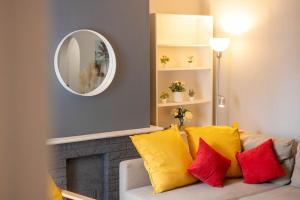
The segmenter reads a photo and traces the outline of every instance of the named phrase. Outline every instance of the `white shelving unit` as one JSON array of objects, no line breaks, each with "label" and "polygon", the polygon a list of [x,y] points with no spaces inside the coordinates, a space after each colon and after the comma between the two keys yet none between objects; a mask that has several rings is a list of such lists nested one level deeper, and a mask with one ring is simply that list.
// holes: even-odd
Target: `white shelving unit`
[{"label": "white shelving unit", "polygon": [[175,106],[179,106],[183,105],[182,106],[188,105],[201,104],[208,103],[212,102],[210,100],[196,99],[192,101],[184,101],[180,103],[173,102],[169,102],[164,104],[160,103],[159,102],[158,107],[166,107]]},{"label": "white shelving unit", "polygon": [[199,70],[211,70],[211,68],[209,67],[168,67],[164,68],[160,68],[156,70],[160,72],[169,71],[184,71]]},{"label": "white shelving unit", "polygon": [[159,43],[161,44],[157,44],[157,46],[162,47],[209,47],[209,45],[205,44],[185,43]]},{"label": "white shelving unit", "polygon": [[[171,116],[171,111],[178,106],[182,106],[190,110],[194,116],[192,120],[186,124],[192,125],[208,125],[212,124],[212,112],[213,106],[212,102],[213,96],[213,52],[209,45],[209,40],[213,35],[213,20],[211,16],[188,15],[166,14],[151,14],[151,122],[156,125],[166,127],[173,123],[178,122]],[[170,86],[171,82],[177,80],[185,81],[187,90],[184,101],[180,103],[176,103],[172,101],[172,94],[168,87]],[[162,104],[159,98],[162,91],[168,92],[171,96],[166,104]],[[195,101],[189,101],[187,91],[192,88],[196,93]],[[163,55],[167,56],[171,59],[165,67],[160,63],[160,59]],[[193,55],[194,59],[193,65],[189,66],[186,58]]]}]

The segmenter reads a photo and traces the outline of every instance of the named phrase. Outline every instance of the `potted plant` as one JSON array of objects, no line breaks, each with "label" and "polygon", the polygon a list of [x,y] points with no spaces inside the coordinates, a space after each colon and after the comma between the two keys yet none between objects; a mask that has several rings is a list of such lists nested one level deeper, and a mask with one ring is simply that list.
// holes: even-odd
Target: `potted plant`
[{"label": "potted plant", "polygon": [[170,60],[170,58],[164,55],[160,58],[160,61],[164,68],[166,65]]},{"label": "potted plant", "polygon": [[187,59],[187,61],[190,67],[192,66],[193,62],[193,60],[194,56],[188,56]]},{"label": "potted plant", "polygon": [[160,96],[161,102],[164,104],[168,103],[167,102],[168,97],[169,99],[169,93],[165,92],[162,92]]},{"label": "potted plant", "polygon": [[193,89],[190,89],[188,93],[189,97],[189,99],[190,101],[194,101],[195,95],[195,93]]},{"label": "potted plant", "polygon": [[180,81],[174,81],[170,84],[172,85],[169,87],[172,92],[173,96],[173,101],[176,102],[183,102],[183,96],[185,95],[183,95],[186,89],[185,90],[184,82]]},{"label": "potted plant", "polygon": [[172,114],[174,118],[179,120],[179,131],[180,129],[181,131],[184,126],[184,122],[188,120],[191,120],[193,118],[193,114],[189,110],[184,108],[181,106],[179,107],[174,109]]}]

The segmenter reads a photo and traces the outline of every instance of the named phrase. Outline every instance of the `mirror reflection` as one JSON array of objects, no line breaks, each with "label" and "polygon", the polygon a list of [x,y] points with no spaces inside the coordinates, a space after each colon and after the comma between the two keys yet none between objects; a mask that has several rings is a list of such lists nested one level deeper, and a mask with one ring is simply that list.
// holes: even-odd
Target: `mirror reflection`
[{"label": "mirror reflection", "polygon": [[59,50],[58,57],[58,67],[59,73],[66,86],[77,93],[83,94],[88,93],[94,90],[101,85],[108,73],[110,65],[110,58],[109,54],[108,49],[104,41],[96,34],[90,31],[83,30],[81,31],[75,32],[67,37],[63,42]]}]

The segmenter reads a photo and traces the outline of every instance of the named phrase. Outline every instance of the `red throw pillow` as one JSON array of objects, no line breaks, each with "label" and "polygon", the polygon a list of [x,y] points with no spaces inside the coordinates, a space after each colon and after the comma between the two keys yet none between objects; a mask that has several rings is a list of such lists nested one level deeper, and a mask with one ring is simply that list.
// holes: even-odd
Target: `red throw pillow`
[{"label": "red throw pillow", "polygon": [[223,184],[224,178],[231,164],[231,160],[226,158],[216,151],[211,147],[202,139],[200,137],[199,144],[199,148],[195,159],[192,163],[188,170],[189,173],[203,182],[209,185],[216,187],[223,187],[224,183]]},{"label": "red throw pillow", "polygon": [[257,183],[262,183],[274,179],[281,177],[286,175],[284,170],[281,166],[273,149],[273,142],[271,138],[269,140],[254,148],[244,152],[236,154],[237,159],[241,167],[244,179],[244,183],[254,184]]}]

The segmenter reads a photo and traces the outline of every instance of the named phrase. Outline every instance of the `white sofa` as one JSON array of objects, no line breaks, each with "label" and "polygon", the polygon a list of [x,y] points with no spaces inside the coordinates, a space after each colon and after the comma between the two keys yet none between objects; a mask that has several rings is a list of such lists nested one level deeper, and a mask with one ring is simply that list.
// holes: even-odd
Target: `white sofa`
[{"label": "white sofa", "polygon": [[300,200],[300,145],[298,145],[298,150],[297,152],[295,166],[291,184],[285,185],[276,183],[252,184],[245,184],[242,179],[227,179],[223,188],[217,188],[211,187],[201,182],[191,185],[158,194],[154,194],[147,172],[144,167],[142,159],[136,159],[124,161],[120,163],[120,200],[231,200],[235,199],[248,200]]}]

